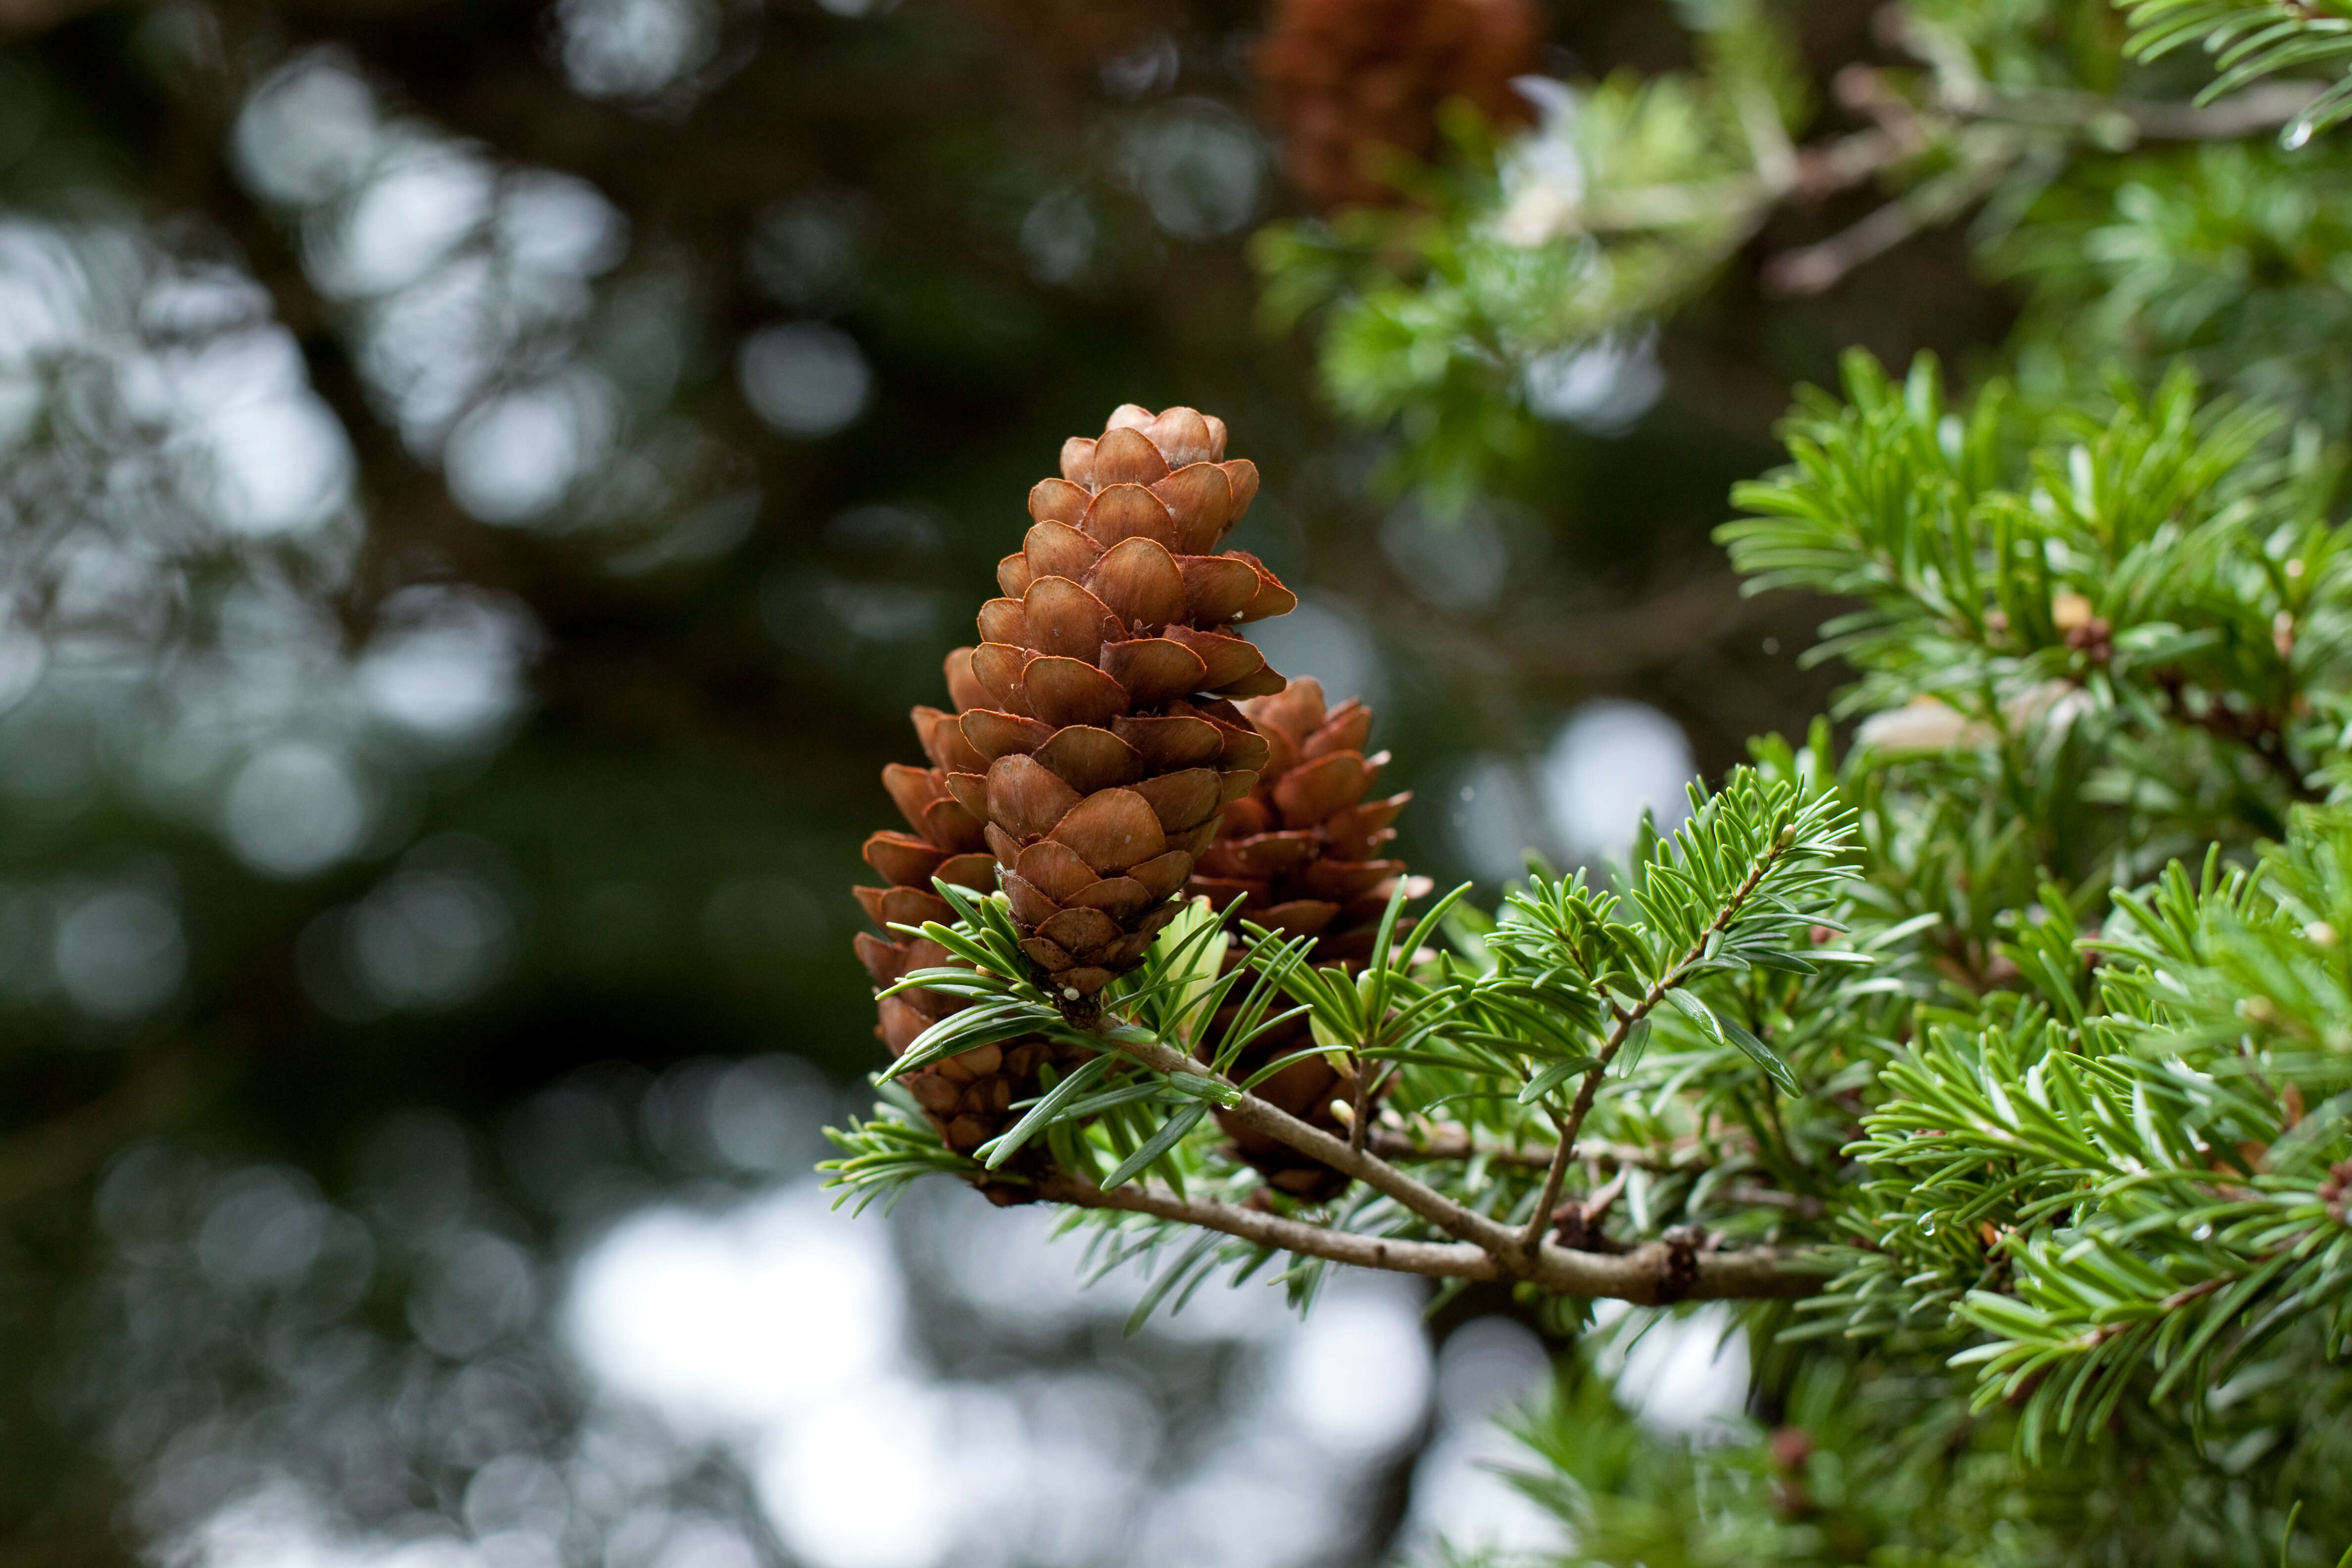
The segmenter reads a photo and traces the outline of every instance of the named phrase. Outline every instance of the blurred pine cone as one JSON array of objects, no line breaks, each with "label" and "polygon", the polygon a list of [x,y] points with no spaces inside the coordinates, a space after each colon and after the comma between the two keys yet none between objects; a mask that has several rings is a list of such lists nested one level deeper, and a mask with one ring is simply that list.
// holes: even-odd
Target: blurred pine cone
[{"label": "blurred pine cone", "polygon": [[[883,934],[857,933],[855,949],[879,991],[915,970],[956,964],[949,951],[928,940],[892,932],[891,925],[952,921],[951,908],[932,889],[933,878],[984,893],[995,890],[996,872],[979,822],[949,793],[945,769],[977,763],[950,721],[942,728],[939,710],[918,706],[911,715],[935,765],[926,768],[894,763],[885,768],[882,782],[914,832],[877,831],[864,844],[864,858],[887,881],[885,888],[856,886],[852,891]],[[1012,1104],[1039,1093],[1038,1067],[1071,1055],[1050,1042],[1033,1038],[976,1047],[908,1075],[902,1080],[951,1149],[969,1154],[1013,1124]],[[925,989],[879,998],[877,1034],[896,1059],[933,1023],[967,1005],[966,1000]],[[981,1189],[998,1204],[1027,1200],[1025,1186],[983,1182]]]},{"label": "blurred pine cone", "polygon": [[[1282,692],[1243,704],[1246,716],[1266,743],[1269,755],[1250,795],[1227,807],[1219,841],[1202,857],[1187,892],[1206,896],[1220,911],[1242,900],[1234,914],[1291,936],[1313,936],[1315,963],[1355,965],[1370,957],[1381,914],[1406,870],[1402,860],[1380,858],[1410,793],[1366,801],[1388,754],[1364,755],[1373,713],[1353,698],[1328,710],[1318,681],[1301,677]],[[1320,1055],[1294,1063],[1255,1089],[1255,1094],[1338,1138],[1349,1135],[1330,1103],[1354,1096],[1352,1081]],[[1344,1173],[1241,1125],[1218,1116],[1236,1152],[1280,1191],[1307,1201],[1328,1201],[1347,1185]],[[1241,1078],[1312,1043],[1306,1019],[1283,1023],[1251,1043],[1234,1069]],[[1238,1011],[1238,1001],[1222,1011],[1203,1037],[1202,1051],[1213,1056]],[[1411,897],[1427,891],[1427,879],[1412,879]]]},{"label": "blurred pine cone", "polygon": [[981,647],[950,654],[947,670],[960,716],[932,715],[926,741],[951,796],[982,829],[1029,957],[1065,1004],[1079,1009],[1115,975],[1133,967],[1175,908],[1169,903],[1216,834],[1221,808],[1248,795],[1269,749],[1230,699],[1276,694],[1285,684],[1253,646],[1226,627],[1294,608],[1297,598],[1247,552],[1209,553],[1254,498],[1258,475],[1248,460],[1223,461],[1224,426],[1185,406],[1157,414],[1123,405],[1098,439],[1072,438],[1062,451],[1062,475],[1034,487],[1024,546],[998,565],[1003,595],[980,612]]},{"label": "blurred pine cone", "polygon": [[1448,98],[1465,98],[1496,127],[1523,125],[1534,119],[1532,109],[1509,85],[1514,78],[1534,71],[1542,30],[1533,0],[1277,0],[1273,27],[1257,50],[1255,63],[1270,118],[1283,132],[1286,166],[1294,184],[1318,207],[1394,205],[1400,193],[1375,176],[1382,151],[1424,161],[1437,149],[1436,108]]}]

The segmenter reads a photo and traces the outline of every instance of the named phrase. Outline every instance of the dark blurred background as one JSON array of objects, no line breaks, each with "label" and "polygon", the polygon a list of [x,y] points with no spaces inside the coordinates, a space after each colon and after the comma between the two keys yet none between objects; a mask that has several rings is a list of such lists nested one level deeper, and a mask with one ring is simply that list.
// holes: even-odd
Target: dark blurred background
[{"label": "dark blurred background", "polygon": [[[1023,529],[1025,489],[1122,401],[1218,413],[1266,485],[1236,537],[1303,592],[1297,613],[1255,629],[1276,668],[1370,700],[1409,808],[1400,849],[1442,885],[1609,851],[1633,815],[1818,710],[1830,677],[1798,668],[1817,608],[1741,597],[1707,536],[1732,481],[1773,461],[1770,424],[1845,343],[1966,359],[2009,319],[1952,236],[1923,237],[1813,300],[1767,302],[1745,257],[1699,306],[1579,372],[1533,458],[1460,508],[1380,490],[1382,437],[1339,429],[1318,406],[1305,347],[1261,329],[1248,237],[1295,210],[1249,75],[1256,6],[1118,0],[0,0],[0,1560],[23,1564],[923,1568],[924,1563],[1368,1563],[1440,1528],[1513,1530],[1510,1500],[1478,1470],[1477,1415],[1540,1372],[1540,1348],[1501,1300],[1456,1304],[1425,1331],[1412,1295],[1348,1284],[1305,1327],[1249,1291],[1124,1336],[1139,1279],[1078,1290],[1079,1247],[957,1189],[920,1192],[887,1225],[829,1216],[807,1171],[879,1058],[866,980],[850,955],[860,839],[892,816],[877,770],[917,755],[907,723]],[[1664,4],[1559,4],[1546,15],[1549,75],[1678,65],[1686,37]],[[1669,1425],[1718,1399],[1702,1347],[1654,1377]],[[1868,5],[1828,0],[1790,9],[1826,59],[1853,52]],[[1853,216],[1833,209],[1774,219],[1800,239]]]}]

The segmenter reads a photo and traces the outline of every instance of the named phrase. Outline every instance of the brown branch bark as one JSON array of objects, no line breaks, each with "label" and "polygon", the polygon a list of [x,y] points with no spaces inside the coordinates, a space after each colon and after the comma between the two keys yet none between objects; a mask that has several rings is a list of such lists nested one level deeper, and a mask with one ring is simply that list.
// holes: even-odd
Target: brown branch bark
[{"label": "brown branch bark", "polygon": [[1040,1196],[1076,1206],[1145,1214],[1240,1237],[1255,1244],[1365,1268],[1437,1278],[1507,1280],[1524,1279],[1557,1294],[1655,1306],[1684,1300],[1788,1299],[1811,1294],[1821,1277],[1801,1257],[1773,1247],[1716,1254],[1666,1242],[1652,1242],[1621,1255],[1601,1255],[1544,1246],[1520,1271],[1475,1244],[1402,1241],[1339,1231],[1213,1200],[1183,1198],[1156,1184],[1132,1184],[1108,1193],[1069,1173],[1055,1172],[1039,1179]]},{"label": "brown branch bark", "polygon": [[[1686,1300],[1790,1298],[1811,1293],[1822,1268],[1785,1248],[1753,1248],[1727,1254],[1704,1251],[1688,1237],[1645,1244],[1622,1255],[1601,1256],[1526,1240],[1518,1230],[1457,1204],[1370,1153],[1357,1150],[1250,1094],[1237,1092],[1226,1112],[1235,1121],[1360,1179],[1458,1240],[1456,1244],[1403,1243],[1334,1230],[1213,1201],[1179,1198],[1171,1193],[1132,1184],[1106,1194],[1074,1176],[1057,1172],[1040,1182],[1041,1196],[1078,1205],[1152,1214],[1334,1261],[1437,1277],[1527,1281],[1560,1294],[1654,1305]],[[1190,1074],[1232,1087],[1228,1079],[1160,1042],[1123,1031],[1106,1037],[1118,1049],[1159,1072]]]},{"label": "brown branch bark", "polygon": [[1580,1091],[1575,1109],[1565,1122],[1553,1113],[1554,1127],[1559,1134],[1553,1159],[1548,1166],[1533,1213],[1522,1233],[1523,1245],[1532,1247],[1538,1246],[1551,1223],[1550,1216],[1558,1203],[1568,1167],[1574,1159],[1577,1131],[1595,1092],[1599,1075],[1622,1042],[1624,1026],[1619,1027],[1602,1054],[1602,1068],[1588,1073]]},{"label": "brown branch bark", "polygon": [[[2126,142],[2227,140],[2281,126],[2305,109],[2323,89],[2306,81],[2263,82],[2210,105],[2119,99],[2081,92],[2011,92],[1948,84],[1939,94],[1942,110],[1960,121],[1992,130],[2041,128],[2081,133],[2099,125],[2122,127]],[[1818,295],[1927,227],[1946,221],[1986,194],[2013,167],[2024,146],[2018,143],[1980,148],[1979,158],[1886,204],[1825,240],[1776,256],[1762,269],[1767,292],[1789,296]],[[1880,75],[1870,68],[1848,68],[1862,106],[1907,128],[1907,134],[1886,134],[1877,142],[1848,137],[1849,161],[1858,165],[1876,156],[1882,168],[1927,144],[1908,107],[1895,93],[1872,91]],[[1970,143],[1962,132],[1963,153]]]},{"label": "brown branch bark", "polygon": [[2121,99],[2086,92],[2004,90],[1979,86],[1970,90],[1946,89],[1944,106],[1958,114],[1975,119],[2078,129],[2109,119],[2128,125],[2133,135],[2140,140],[2189,142],[2233,139],[2281,127],[2304,111],[2326,88],[2308,80],[2276,79],[2262,82],[2207,105],[2174,100]]},{"label": "brown branch bark", "polygon": [[1131,1031],[1108,1037],[1118,1049],[1160,1073],[1199,1076],[1234,1089],[1238,1097],[1224,1110],[1235,1122],[1325,1163],[1392,1198],[1441,1230],[1507,1258],[1517,1258],[1523,1250],[1511,1228],[1452,1201],[1365,1151],[1360,1151],[1260,1099],[1234,1089],[1230,1080],[1174,1048]]}]

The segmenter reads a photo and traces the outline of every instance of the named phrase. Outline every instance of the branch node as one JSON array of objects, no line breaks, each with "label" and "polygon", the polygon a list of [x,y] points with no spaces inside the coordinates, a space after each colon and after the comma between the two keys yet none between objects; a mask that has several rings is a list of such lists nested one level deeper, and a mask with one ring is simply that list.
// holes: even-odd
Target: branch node
[{"label": "branch node", "polygon": [[1685,1225],[1668,1228],[1662,1235],[1664,1248],[1658,1269],[1656,1300],[1658,1305],[1668,1305],[1686,1299],[1699,1277],[1698,1257],[1706,1243],[1707,1235],[1701,1227]]}]

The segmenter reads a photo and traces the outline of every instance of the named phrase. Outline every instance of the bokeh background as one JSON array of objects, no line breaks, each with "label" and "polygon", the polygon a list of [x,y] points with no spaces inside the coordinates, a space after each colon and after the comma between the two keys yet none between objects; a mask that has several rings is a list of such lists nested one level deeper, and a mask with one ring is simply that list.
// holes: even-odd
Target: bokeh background
[{"label": "bokeh background", "polygon": [[[1743,258],[1699,308],[1557,369],[1538,451],[1467,501],[1441,504],[1378,485],[1385,437],[1338,426],[1318,402],[1307,346],[1262,324],[1249,237],[1296,210],[1249,74],[1257,6],[1126,0],[0,0],[0,1559],[29,1568],[146,1561],[197,1568],[929,1568],[929,1564],[1339,1564],[1540,1528],[1481,1465],[1507,1451],[1486,1417],[1544,1375],[1544,1345],[1505,1295],[1468,1291],[1432,1318],[1397,1280],[1342,1280],[1303,1324],[1269,1290],[1219,1291],[1127,1331],[1149,1281],[1124,1272],[1085,1289],[1083,1245],[956,1187],[921,1188],[887,1222],[833,1215],[809,1170],[878,1060],[867,984],[850,954],[859,840],[891,819],[877,770],[916,754],[907,724],[1023,527],[1025,489],[1121,401],[1218,413],[1266,485],[1236,538],[1303,591],[1297,613],[1254,629],[1277,668],[1373,701],[1407,809],[1400,851],[1441,885],[1598,856],[1761,731],[1802,726],[1832,678],[1798,666],[1820,607],[1741,597],[1707,537],[1732,482],[1772,462],[1771,423],[1845,343],[1966,360],[2010,320],[1954,237],[1927,234],[1815,299],[1769,300]],[[1550,75],[1685,64],[1689,41],[1664,4],[1561,0],[1546,13]],[[1638,1345],[1647,1418],[1687,1429],[1738,1404],[1744,1361],[1699,1319]],[[1871,7],[1850,0],[1793,7],[1802,35],[1850,54]],[[1773,220],[1828,233],[1837,210]]]}]

